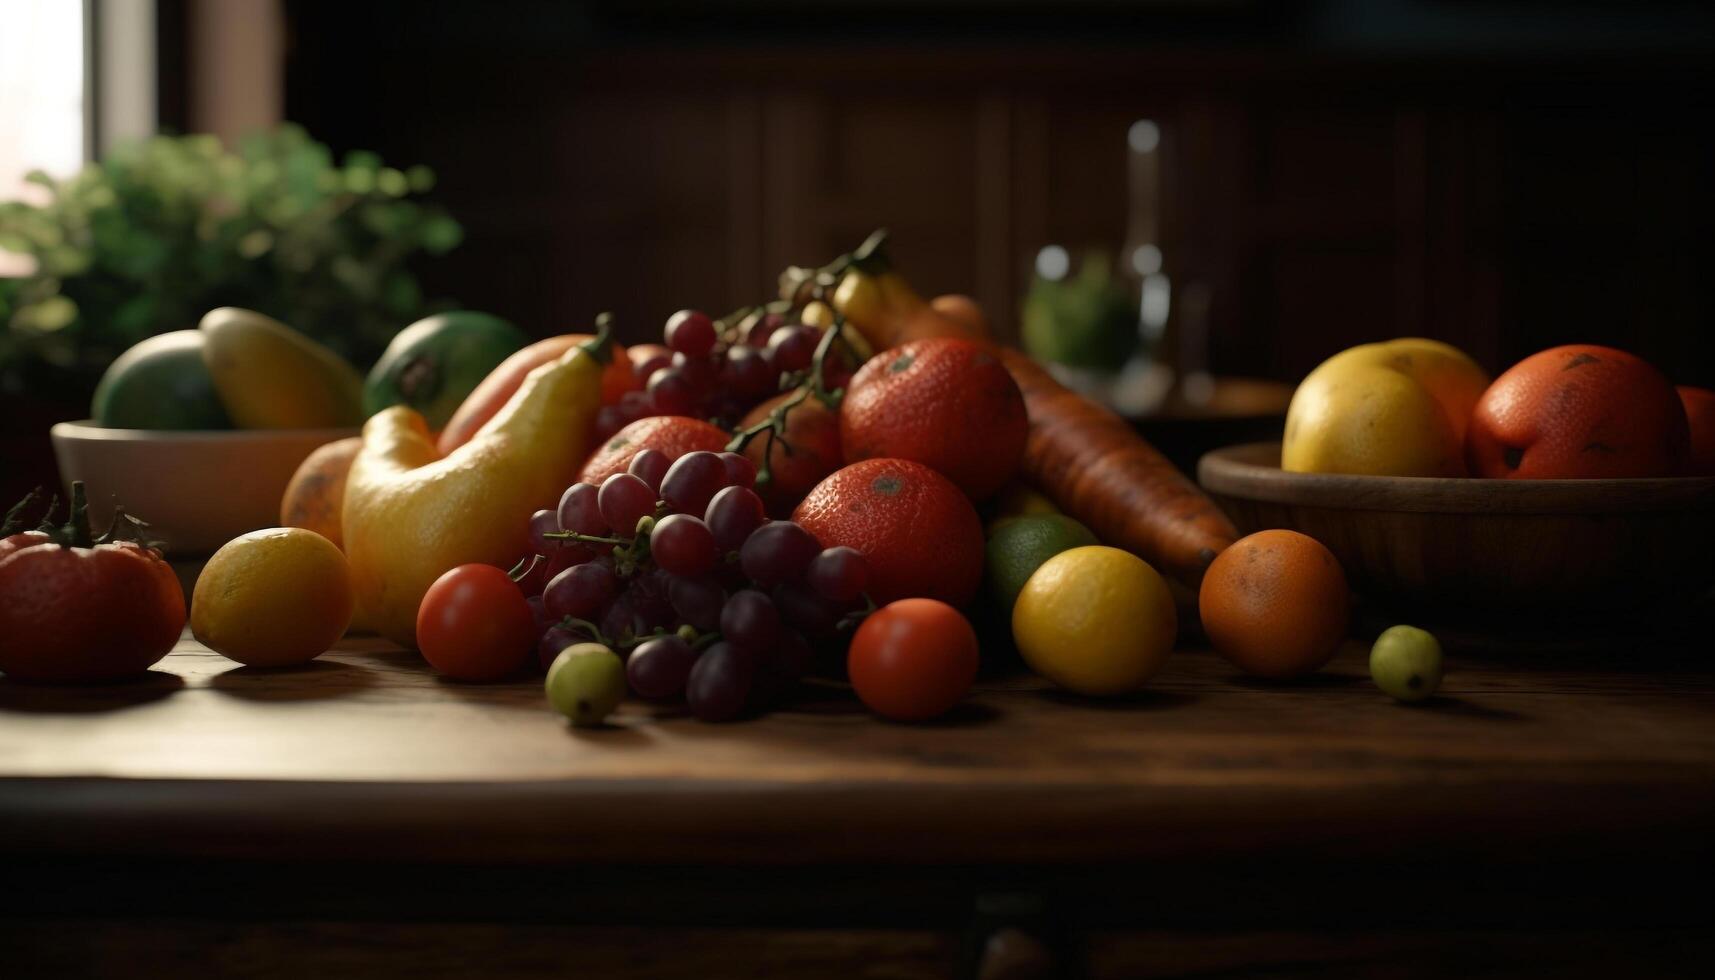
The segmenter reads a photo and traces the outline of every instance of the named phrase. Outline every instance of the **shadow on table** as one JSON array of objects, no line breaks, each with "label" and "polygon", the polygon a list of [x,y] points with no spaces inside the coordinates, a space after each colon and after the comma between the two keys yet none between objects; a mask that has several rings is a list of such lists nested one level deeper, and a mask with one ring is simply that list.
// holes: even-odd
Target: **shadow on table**
[{"label": "shadow on table", "polygon": [[1185,707],[1199,700],[1196,695],[1178,691],[1147,689],[1117,696],[1095,697],[1082,695],[1056,688],[1047,688],[1036,693],[1043,700],[1062,705],[1102,711],[1118,711],[1129,712],[1159,710]]},{"label": "shadow on table", "polygon": [[137,678],[102,684],[58,685],[28,683],[0,676],[0,711],[51,714],[91,714],[136,707],[160,700],[184,688],[186,683],[179,675],[160,670],[149,670]]},{"label": "shadow on table", "polygon": [[215,675],[206,682],[208,689],[240,699],[262,702],[289,702],[341,698],[358,694],[376,684],[374,672],[366,668],[338,661],[315,660],[305,664],[283,667],[240,666]]}]

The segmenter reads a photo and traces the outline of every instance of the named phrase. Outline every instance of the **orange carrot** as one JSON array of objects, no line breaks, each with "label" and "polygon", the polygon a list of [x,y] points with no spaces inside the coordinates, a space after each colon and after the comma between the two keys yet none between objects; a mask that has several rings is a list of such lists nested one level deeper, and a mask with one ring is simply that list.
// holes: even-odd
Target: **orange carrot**
[{"label": "orange carrot", "polygon": [[1199,488],[1112,411],[1064,387],[1025,354],[1002,347],[999,355],[1024,394],[1031,422],[1024,464],[1026,477],[1068,514],[1087,525],[1104,542],[1132,552],[1195,589],[1209,563],[1239,536],[1230,521]]}]

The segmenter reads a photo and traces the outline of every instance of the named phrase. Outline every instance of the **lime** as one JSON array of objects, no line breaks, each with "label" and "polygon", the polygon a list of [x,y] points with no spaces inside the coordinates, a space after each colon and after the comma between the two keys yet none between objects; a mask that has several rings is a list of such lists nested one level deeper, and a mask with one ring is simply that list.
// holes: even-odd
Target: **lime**
[{"label": "lime", "polygon": [[1096,536],[1079,522],[1061,513],[1012,518],[995,528],[988,540],[985,552],[986,574],[990,589],[1003,610],[1011,610],[1026,582],[1045,561],[1069,549],[1098,544]]},{"label": "lime", "polygon": [[1433,634],[1419,628],[1407,625],[1396,625],[1386,630],[1378,637],[1371,651],[1369,666],[1373,680],[1382,691],[1401,701],[1413,702],[1427,699],[1439,688],[1442,677],[1442,652],[1439,642]]},{"label": "lime", "polygon": [[1118,695],[1137,690],[1159,669],[1174,644],[1178,616],[1165,580],[1145,561],[1121,549],[1090,545],[1065,551],[1049,559],[1029,578],[1012,611],[1013,634],[1021,654],[1031,668],[1064,688],[1086,695]]}]

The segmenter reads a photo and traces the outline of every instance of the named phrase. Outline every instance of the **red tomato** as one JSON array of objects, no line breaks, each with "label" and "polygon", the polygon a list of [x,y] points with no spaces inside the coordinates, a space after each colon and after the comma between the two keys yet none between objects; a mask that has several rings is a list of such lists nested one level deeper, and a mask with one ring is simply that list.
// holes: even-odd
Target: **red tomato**
[{"label": "red tomato", "polygon": [[438,672],[452,679],[467,681],[493,681],[518,672],[532,652],[537,640],[534,618],[525,595],[503,570],[486,564],[465,564],[447,571],[431,585],[420,604],[416,626],[417,641],[421,654]]},{"label": "red tomato", "polygon": [[93,539],[89,530],[83,484],[73,485],[73,509],[68,523],[48,530],[9,533],[20,508],[14,508],[0,532],[0,672],[15,680],[54,683],[84,683],[117,680],[138,675],[165,656],[180,638],[186,618],[183,592],[171,568],[156,551],[134,541]]},{"label": "red tomato", "polygon": [[941,715],[959,703],[971,687],[979,666],[978,642],[972,626],[954,607],[934,599],[909,598],[890,603],[868,616],[855,633],[848,656],[848,672],[855,691],[868,708],[884,717],[901,721],[921,721]]}]

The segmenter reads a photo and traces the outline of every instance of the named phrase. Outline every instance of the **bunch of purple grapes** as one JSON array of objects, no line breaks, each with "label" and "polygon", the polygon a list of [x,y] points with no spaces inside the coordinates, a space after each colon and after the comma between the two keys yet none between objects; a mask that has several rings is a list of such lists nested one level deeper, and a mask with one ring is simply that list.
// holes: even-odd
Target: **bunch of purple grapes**
[{"label": "bunch of purple grapes", "polygon": [[[759,311],[723,331],[705,312],[682,309],[667,320],[663,332],[665,345],[641,344],[629,350],[635,375],[644,382],[643,390],[626,393],[618,403],[600,409],[595,425],[597,441],[603,441],[631,422],[644,417],[677,415],[708,419],[729,428],[757,404],[782,390],[786,379],[809,369],[822,335],[821,328],[790,322],[783,313]],[[843,386],[854,368],[842,357],[829,369],[828,388]]]},{"label": "bunch of purple grapes", "polygon": [[627,657],[627,679],[634,693],[649,700],[685,699],[694,715],[709,722],[730,719],[773,703],[811,668],[816,646],[836,641],[843,621],[864,607],[868,570],[862,554],[848,547],[823,548],[809,532],[792,521],[770,521],[753,487],[757,469],[746,457],[733,453],[691,452],[672,462],[660,451],[645,448],[634,457],[627,472],[610,476],[599,487],[580,482],[566,489],[556,510],[537,511],[529,526],[538,562],[521,580],[543,631],[538,650],[544,665],[570,644],[598,639]]}]

